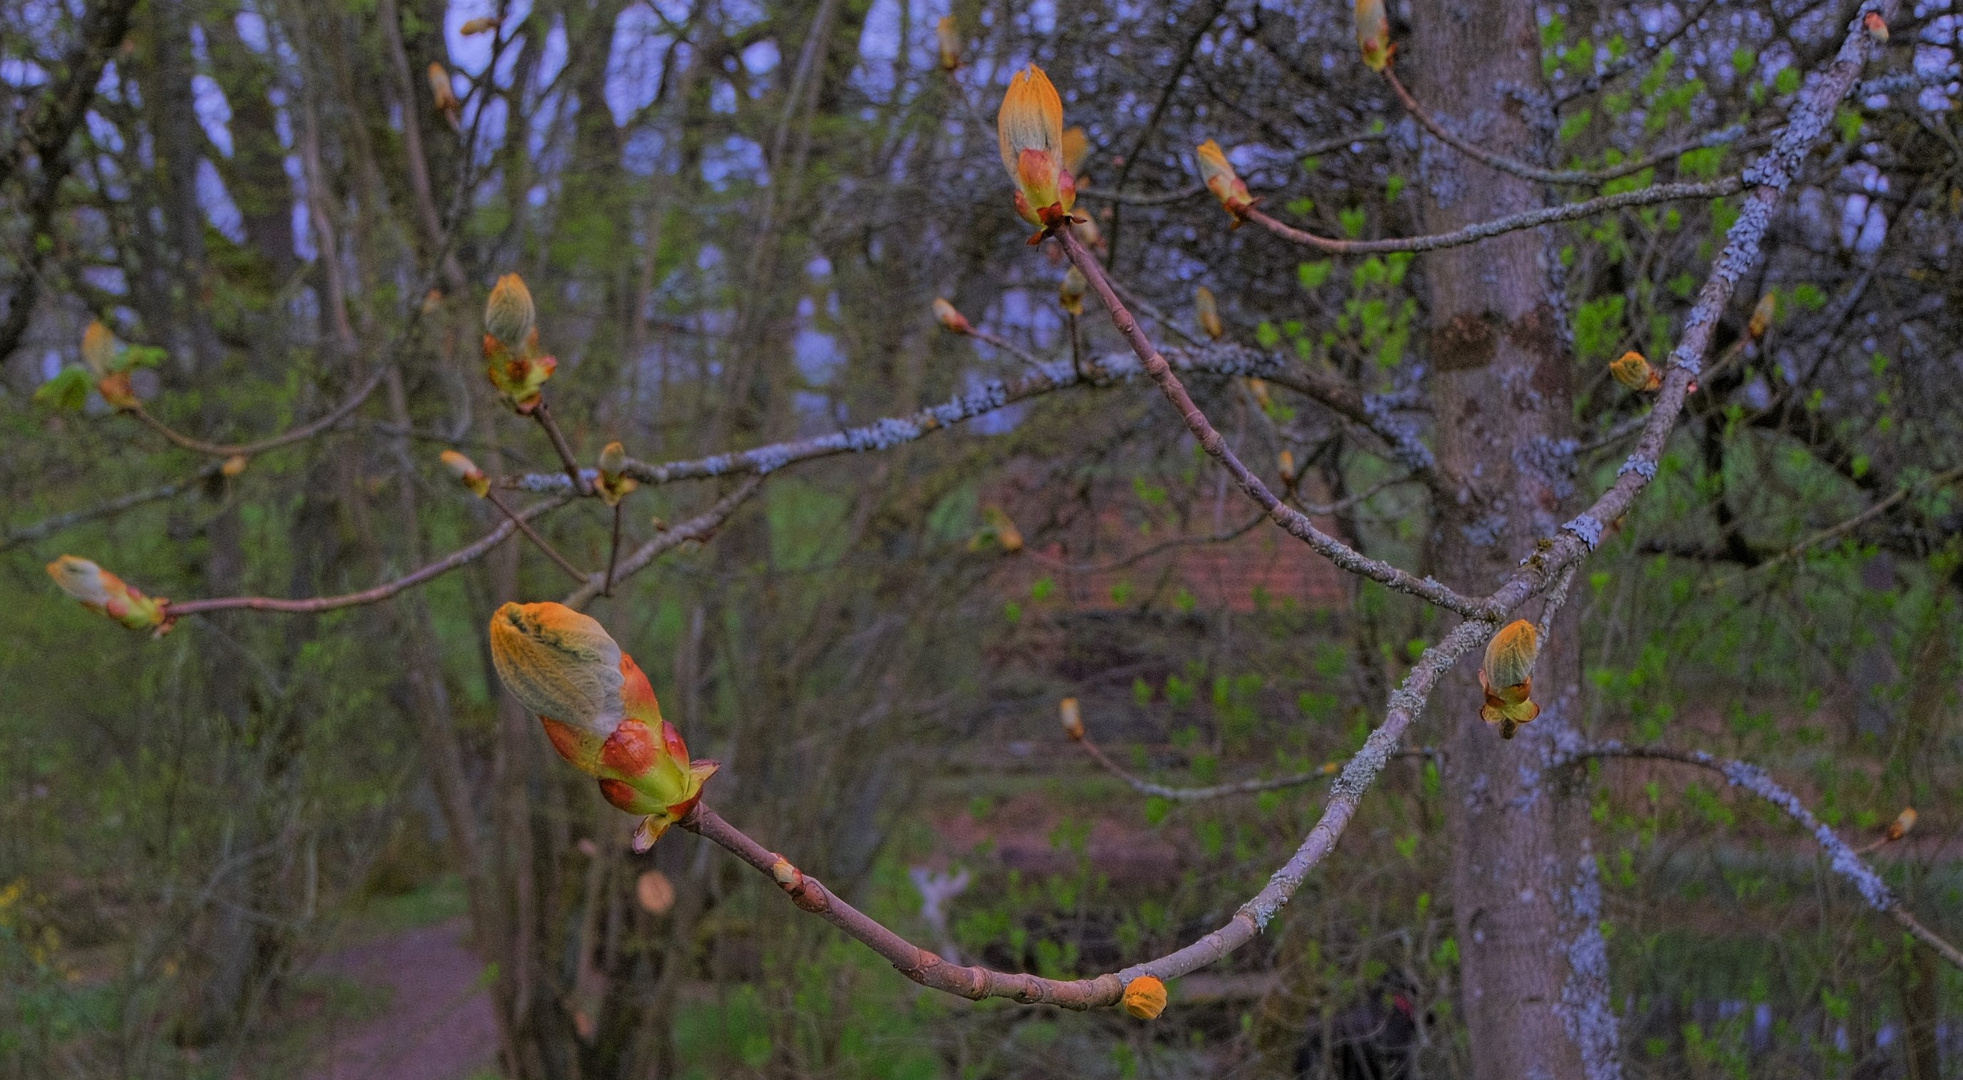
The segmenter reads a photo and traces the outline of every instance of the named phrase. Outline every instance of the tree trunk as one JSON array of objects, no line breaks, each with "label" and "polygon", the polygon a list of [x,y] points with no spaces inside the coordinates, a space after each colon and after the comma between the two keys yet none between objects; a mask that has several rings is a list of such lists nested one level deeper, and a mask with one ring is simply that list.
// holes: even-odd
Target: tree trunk
[{"label": "tree trunk", "polygon": [[[1535,696],[1543,713],[1509,742],[1478,718],[1480,691],[1470,664],[1450,679],[1437,699],[1449,729],[1448,805],[1454,841],[1453,896],[1462,967],[1462,999],[1477,1079],[1620,1077],[1586,795],[1574,777],[1548,773],[1543,765],[1580,725],[1580,656],[1572,607],[1555,624],[1535,670]],[[1429,256],[1424,269],[1429,304],[1433,399],[1439,464],[1464,484],[1464,496],[1441,508],[1433,540],[1444,580],[1467,593],[1487,592],[1559,526],[1574,495],[1572,441],[1573,361],[1565,342],[1550,236],[1522,232]],[[1475,142],[1516,158],[1536,158],[1529,100],[1544,95],[1534,8],[1521,0],[1429,0],[1416,6],[1414,31],[1397,61],[1419,97]],[[1423,230],[1434,233],[1544,204],[1538,186],[1489,168],[1427,138],[1423,155]]]}]

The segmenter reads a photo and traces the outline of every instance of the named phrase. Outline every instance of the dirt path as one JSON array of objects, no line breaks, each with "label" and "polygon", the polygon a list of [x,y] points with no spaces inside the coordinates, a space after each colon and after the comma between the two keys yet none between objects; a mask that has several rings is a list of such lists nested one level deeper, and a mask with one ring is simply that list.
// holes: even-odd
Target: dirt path
[{"label": "dirt path", "polygon": [[306,1080],[463,1080],[494,1065],[498,1042],[489,1000],[481,985],[482,963],[464,943],[468,925],[461,918],[393,933],[324,956],[309,973],[337,977],[386,992],[389,1000],[379,1016],[329,1030]]}]

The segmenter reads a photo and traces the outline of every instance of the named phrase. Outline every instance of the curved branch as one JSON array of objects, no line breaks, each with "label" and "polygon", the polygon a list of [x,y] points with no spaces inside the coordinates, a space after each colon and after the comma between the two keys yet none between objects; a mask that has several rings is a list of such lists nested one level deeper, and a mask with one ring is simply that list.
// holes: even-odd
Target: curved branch
[{"label": "curved branch", "polygon": [[1151,344],[1116,294],[1100,265],[1068,228],[1055,232],[1071,261],[1084,273],[1120,332],[1152,378],[1208,454],[1224,465],[1245,493],[1282,528],[1343,569],[1423,599],[1451,611],[1470,616],[1482,610],[1479,603],[1428,577],[1421,579],[1393,565],[1366,556],[1317,528],[1308,516],[1288,506],[1243,464],[1191,398],[1163,355]]},{"label": "curved branch", "polygon": [[1557,760],[1556,765],[1591,758],[1620,758],[1670,761],[1695,766],[1721,775],[1731,784],[1775,806],[1811,834],[1827,856],[1831,870],[1851,883],[1871,908],[1888,915],[1958,968],[1963,970],[1963,953],[1914,918],[1866,861],[1830,828],[1819,821],[1793,793],[1780,785],[1761,767],[1739,760],[1718,758],[1704,751],[1652,746],[1626,746],[1614,741],[1578,749]]},{"label": "curved branch", "polygon": [[[380,602],[462,566],[486,554],[517,531],[513,521],[507,519],[479,540],[451,554],[392,581],[359,592],[334,596],[299,599],[287,599],[252,596],[213,598],[165,603],[166,619],[219,610],[244,609],[290,613],[315,613]],[[524,519],[537,518],[570,502],[566,497],[556,497],[519,512]]]},{"label": "curved branch", "polygon": [[381,364],[350,396],[321,417],[276,435],[250,443],[228,444],[211,443],[176,431],[159,420],[139,403],[123,411],[134,417],[180,448],[214,457],[253,456],[280,447],[308,439],[334,426],[360,406],[381,384],[389,368],[389,364]]},{"label": "curved branch", "polygon": [[822,917],[887,960],[902,974],[923,986],[974,1000],[997,997],[1080,1010],[1116,1004],[1130,981],[1148,975],[1165,981],[1191,973],[1222,958],[1256,938],[1290,900],[1310,872],[1330,851],[1354,814],[1361,797],[1394,754],[1406,730],[1417,717],[1442,676],[1461,657],[1482,643],[1493,629],[1489,624],[1468,620],[1423,653],[1390,700],[1385,719],[1341,770],[1319,820],[1292,856],[1227,923],[1177,951],[1091,979],[1057,980],[952,963],[910,942],[830,892],[824,885],[736,828],[703,804],[680,821],[679,826],[725,848],[780,885],[799,908]]},{"label": "curved branch", "polygon": [[185,479],[121,496],[95,506],[54,515],[18,529],[4,531],[4,538],[0,540],[0,549],[45,538],[78,524],[150,502],[170,498],[218,473],[222,465],[213,461]]},{"label": "curved branch", "polygon": [[1393,252],[1423,252],[1465,245],[1503,234],[1588,217],[1615,210],[1670,201],[1724,197],[1744,190],[1747,182],[1735,177],[1707,183],[1671,183],[1528,211],[1471,225],[1445,233],[1375,240],[1346,240],[1319,236],[1284,224],[1257,208],[1246,209],[1242,216],[1284,239],[1330,253],[1351,255]]},{"label": "curved branch", "polygon": [[1807,549],[1845,534],[1888,510],[1905,499],[1918,488],[1927,485],[1942,486],[1963,478],[1963,467],[1957,467],[1913,483],[1901,485],[1896,491],[1849,518],[1804,538],[1785,550],[1753,565],[1733,576],[1712,581],[1703,589],[1707,593],[1714,592],[1733,582],[1753,573],[1796,558]]},{"label": "curved branch", "polygon": [[1174,801],[1195,802],[1298,786],[1336,775],[1341,767],[1335,762],[1328,762],[1314,770],[1283,777],[1247,780],[1203,787],[1173,787],[1146,780],[1128,771],[1113,761],[1088,735],[1075,739],[1103,769],[1141,794],[1163,798]]}]

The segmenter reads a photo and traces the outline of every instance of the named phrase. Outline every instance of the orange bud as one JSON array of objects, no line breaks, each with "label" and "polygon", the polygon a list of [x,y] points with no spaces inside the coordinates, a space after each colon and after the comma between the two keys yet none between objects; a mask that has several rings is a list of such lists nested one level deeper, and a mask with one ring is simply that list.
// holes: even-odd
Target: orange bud
[{"label": "orange bud", "polygon": [[1387,67],[1395,51],[1395,45],[1390,42],[1390,28],[1383,0],[1355,0],[1354,10],[1355,30],[1363,61],[1372,72],[1381,72]]},{"label": "orange bud", "polygon": [[125,371],[116,371],[102,377],[96,383],[97,390],[108,404],[120,410],[131,410],[137,408],[140,403],[134,392],[130,374]]},{"label": "orange bud", "polygon": [[932,307],[933,313],[942,327],[952,333],[965,336],[972,332],[972,327],[966,318],[946,298],[935,298]]},{"label": "orange bud", "polygon": [[506,604],[494,614],[490,627],[493,662],[502,682],[528,709],[537,713],[555,750],[572,765],[596,778],[603,798],[618,808],[645,816],[632,838],[635,851],[646,851],[667,828],[690,812],[699,801],[702,785],[719,767],[712,761],[691,761],[680,733],[660,716],[658,703],[644,673],[595,620],[556,603]]},{"label": "orange bud", "polygon": [[1215,140],[1210,139],[1198,147],[1197,151],[1201,172],[1206,185],[1237,224],[1255,201]]},{"label": "orange bud", "polygon": [[1775,292],[1767,292],[1758,300],[1748,323],[1748,333],[1751,338],[1756,339],[1762,338],[1769,328],[1777,312],[1777,297]]},{"label": "orange bud", "polygon": [[1630,390],[1640,392],[1655,391],[1661,386],[1662,374],[1652,366],[1640,352],[1630,351],[1609,364],[1610,372],[1617,382]]},{"label": "orange bud", "polygon": [[949,15],[939,19],[937,26],[937,36],[941,69],[950,72],[954,71],[961,65],[962,37],[955,16]]},{"label": "orange bud", "polygon": [[459,33],[463,36],[472,36],[493,30],[498,27],[500,20],[494,16],[483,16],[468,20],[459,27]]},{"label": "orange bud", "polygon": [[81,354],[85,366],[99,380],[116,371],[119,365],[121,347],[113,332],[100,321],[92,321],[86,329],[82,339]]},{"label": "orange bud", "polygon": [[1010,517],[998,507],[990,506],[983,510],[984,520],[996,541],[1007,555],[1019,552],[1023,547],[1024,539],[1018,528]]},{"label": "orange bud", "polygon": [[1537,629],[1532,622],[1522,619],[1508,624],[1490,639],[1485,652],[1482,672],[1492,686],[1509,687],[1523,683],[1531,677],[1539,646]]},{"label": "orange bud", "polygon": [[1270,389],[1266,381],[1258,377],[1249,377],[1246,381],[1247,387],[1256,400],[1258,405],[1265,411],[1272,407],[1272,398]]},{"label": "orange bud", "polygon": [[1049,229],[1068,216],[1075,200],[1075,182],[1064,166],[1061,99],[1043,70],[1033,64],[1012,76],[998,114],[998,143],[1003,166],[1017,186],[1015,203],[1019,214],[1029,223]]},{"label": "orange bud", "polygon": [[228,478],[235,478],[241,475],[248,468],[249,458],[242,454],[229,456],[222,464],[220,471],[222,475]]},{"label": "orange bud", "polygon": [[1207,286],[1199,286],[1195,292],[1195,308],[1197,320],[1202,330],[1213,340],[1221,340],[1224,336],[1224,327],[1219,314],[1215,296]]},{"label": "orange bud", "polygon": [[1059,711],[1061,720],[1068,737],[1074,740],[1082,740],[1085,735],[1085,730],[1081,717],[1081,712],[1078,700],[1074,697],[1066,697],[1060,700]]},{"label": "orange bud", "polygon": [[1059,303],[1072,316],[1083,314],[1084,299],[1088,289],[1088,281],[1076,266],[1072,265],[1066,273],[1059,286]]},{"label": "orange bud", "polygon": [[514,272],[500,277],[488,297],[484,317],[485,331],[508,351],[515,353],[526,351],[535,328],[536,308],[532,295],[522,277]]},{"label": "orange bud", "polygon": [[152,629],[158,637],[168,631],[171,625],[166,599],[149,597],[92,561],[71,555],[63,555],[46,566],[47,572],[64,592],[87,607],[116,620],[131,629]]},{"label": "orange bud", "polygon": [[439,310],[446,296],[442,288],[431,288],[426,293],[421,304],[421,313],[426,316],[433,315]]},{"label": "orange bud", "polygon": [[448,71],[441,63],[432,61],[429,65],[426,72],[432,95],[433,109],[453,125],[459,124],[461,117],[461,104],[454,91]]},{"label": "orange bud", "polygon": [[597,490],[603,502],[609,506],[617,505],[624,496],[639,486],[637,481],[623,474],[627,458],[622,443],[615,441],[606,445],[601,452],[598,463],[599,479]]},{"label": "orange bud", "polygon": [[1286,448],[1279,452],[1277,462],[1278,472],[1283,481],[1291,484],[1295,481],[1297,474],[1297,466],[1292,452]]},{"label": "orange bud", "polygon": [[1139,1019],[1151,1020],[1160,1016],[1167,1004],[1167,992],[1164,983],[1156,977],[1148,975],[1137,978],[1126,984],[1123,994],[1123,1006],[1129,1015]]},{"label": "orange bud", "polygon": [[1335,761],[1325,762],[1320,768],[1321,775],[1334,775],[1341,771],[1341,765]]},{"label": "orange bud", "polygon": [[453,474],[461,484],[480,498],[485,497],[490,490],[490,482],[484,473],[473,461],[463,454],[454,450],[445,450],[440,455],[440,460]]},{"label": "orange bud", "polygon": [[1911,807],[1903,809],[1887,828],[1885,833],[1886,841],[1891,842],[1899,841],[1913,829],[1917,821],[1917,811]]},{"label": "orange bud", "polygon": [[1886,44],[1889,39],[1889,29],[1884,19],[1878,12],[1870,11],[1863,16],[1863,25],[1869,37],[1875,42],[1881,44]]},{"label": "orange bud", "polygon": [[636,898],[642,908],[652,914],[661,915],[673,908],[677,892],[667,876],[657,869],[650,869],[639,875],[636,884]]}]

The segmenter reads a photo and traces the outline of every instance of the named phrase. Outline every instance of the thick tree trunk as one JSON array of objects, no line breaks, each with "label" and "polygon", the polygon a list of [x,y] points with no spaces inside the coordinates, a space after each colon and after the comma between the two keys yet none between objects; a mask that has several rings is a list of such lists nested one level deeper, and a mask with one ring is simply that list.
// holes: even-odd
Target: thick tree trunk
[{"label": "thick tree trunk", "polygon": [[[1582,1077],[1594,1080],[1620,1076],[1585,795],[1570,777],[1546,772],[1543,764],[1580,723],[1580,657],[1572,608],[1555,625],[1534,674],[1541,717],[1507,742],[1477,717],[1480,692],[1469,664],[1437,696],[1449,734],[1448,803],[1454,837],[1453,896],[1462,963],[1462,1000],[1479,1080]],[[1486,592],[1557,529],[1573,496],[1572,359],[1563,337],[1560,298],[1551,278],[1554,253],[1547,235],[1527,231],[1429,256],[1424,268],[1430,312],[1430,353],[1439,463],[1465,484],[1465,496],[1441,509],[1434,539],[1444,580],[1468,593]],[[1397,60],[1419,96],[1476,142],[1519,159],[1536,157],[1527,101],[1544,94],[1534,8],[1523,0],[1429,0],[1416,6],[1414,31]],[[1423,155],[1424,229],[1440,231],[1542,205],[1539,187],[1474,162],[1429,139]]]}]

